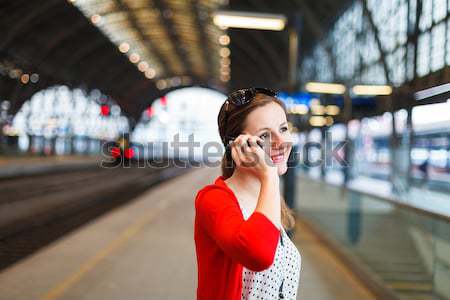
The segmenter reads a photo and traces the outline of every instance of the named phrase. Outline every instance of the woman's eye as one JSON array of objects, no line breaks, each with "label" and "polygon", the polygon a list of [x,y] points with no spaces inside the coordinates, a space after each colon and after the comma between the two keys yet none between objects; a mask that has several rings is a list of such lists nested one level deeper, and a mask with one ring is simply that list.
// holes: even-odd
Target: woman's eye
[{"label": "woman's eye", "polygon": [[288,127],[284,126],[286,127],[282,127],[281,130],[283,132],[287,131],[288,129]]},{"label": "woman's eye", "polygon": [[269,135],[268,133],[264,133],[259,136],[259,137],[263,139],[267,138]]}]

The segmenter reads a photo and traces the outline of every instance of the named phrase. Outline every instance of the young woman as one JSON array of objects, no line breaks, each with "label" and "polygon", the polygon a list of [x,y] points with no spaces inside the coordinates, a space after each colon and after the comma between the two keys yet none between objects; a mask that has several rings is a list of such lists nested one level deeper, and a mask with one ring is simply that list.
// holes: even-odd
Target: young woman
[{"label": "young woman", "polygon": [[227,150],[222,161],[222,175],[216,178],[215,182],[204,187],[198,191],[195,201],[195,238],[198,272],[197,300],[281,299],[296,299],[301,267],[301,255],[284,230],[294,227],[294,219],[291,212],[280,195],[279,176],[286,172],[288,159],[292,143],[287,121],[285,106],[271,90],[260,88],[249,88],[233,92],[223,104],[218,116],[219,133]]}]

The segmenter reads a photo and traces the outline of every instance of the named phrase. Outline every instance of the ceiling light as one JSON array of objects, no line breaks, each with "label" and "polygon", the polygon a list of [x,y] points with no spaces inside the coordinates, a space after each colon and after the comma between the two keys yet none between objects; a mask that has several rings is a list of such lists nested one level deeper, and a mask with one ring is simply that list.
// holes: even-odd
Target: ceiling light
[{"label": "ceiling light", "polygon": [[124,42],[120,44],[119,47],[119,51],[123,53],[127,53],[130,49],[130,45],[128,43]]},{"label": "ceiling light", "polygon": [[148,68],[145,72],[145,74],[146,78],[151,79],[153,79],[155,77],[156,73],[156,71],[152,68]]},{"label": "ceiling light", "polygon": [[9,71],[9,77],[13,79],[20,77],[21,73],[22,75],[22,70],[18,69],[13,69]]},{"label": "ceiling light", "polygon": [[251,29],[270,30],[274,30],[278,31],[283,30],[286,24],[287,20],[284,15],[271,14],[255,13],[246,12],[228,11],[220,11],[215,13],[213,17],[213,22],[218,26],[222,28],[242,28]]},{"label": "ceiling light", "polygon": [[445,84],[433,87],[419,91],[414,94],[414,98],[419,101],[419,100],[423,100],[431,97],[450,92],[450,83]]},{"label": "ceiling light", "polygon": [[166,88],[167,87],[167,83],[166,81],[161,79],[162,80],[158,80],[156,84],[157,88],[161,90]]},{"label": "ceiling light", "polygon": [[219,37],[219,41],[220,45],[226,46],[227,45],[230,43],[230,37],[227,35],[222,35]]},{"label": "ceiling light", "polygon": [[29,81],[30,77],[29,75],[25,73],[26,74],[22,74],[20,78],[20,79],[23,84],[27,84]]},{"label": "ceiling light", "polygon": [[90,18],[92,23],[94,24],[98,24],[101,20],[101,16],[97,14],[95,14],[90,17],[92,18]]},{"label": "ceiling light", "polygon": [[313,105],[310,107],[312,114],[317,115],[323,115],[325,113],[325,109],[323,105]]},{"label": "ceiling light", "polygon": [[320,116],[311,116],[309,120],[310,125],[313,126],[318,127],[323,126],[325,125],[327,121],[324,117]]},{"label": "ceiling light", "polygon": [[39,75],[37,73],[33,73],[30,77],[30,81],[33,83],[37,83],[39,80]]},{"label": "ceiling light", "polygon": [[304,104],[296,104],[292,106],[290,110],[293,114],[297,114],[304,115],[308,113],[308,106]]},{"label": "ceiling light", "polygon": [[226,82],[228,82],[230,79],[230,75],[228,75],[222,74],[220,77],[221,81]]},{"label": "ceiling light", "polygon": [[137,63],[140,59],[140,58],[139,54],[136,53],[132,53],[129,58],[129,60],[133,63]]},{"label": "ceiling light", "polygon": [[340,110],[339,106],[335,105],[327,105],[325,108],[325,110],[326,114],[331,116],[331,115],[335,116],[333,115],[338,115],[340,111]]},{"label": "ceiling light", "polygon": [[346,90],[345,86],[341,84],[331,83],[312,82],[308,82],[305,86],[305,89],[309,92],[313,93],[328,94],[344,94]]},{"label": "ceiling light", "polygon": [[329,126],[333,125],[334,121],[334,120],[331,116],[327,116],[325,119],[325,122],[327,126]]},{"label": "ceiling light", "polygon": [[220,53],[219,51],[221,57],[229,57],[231,52],[230,53],[230,49],[225,47],[224,47],[220,49]]},{"label": "ceiling light", "polygon": [[222,66],[229,66],[231,62],[229,57],[222,57],[220,62]]},{"label": "ceiling light", "polygon": [[357,95],[390,95],[392,92],[392,87],[387,85],[356,85],[352,88],[352,92]]},{"label": "ceiling light", "polygon": [[141,61],[140,63],[139,61],[138,68],[141,72],[145,72],[149,67],[148,63],[145,61]]}]

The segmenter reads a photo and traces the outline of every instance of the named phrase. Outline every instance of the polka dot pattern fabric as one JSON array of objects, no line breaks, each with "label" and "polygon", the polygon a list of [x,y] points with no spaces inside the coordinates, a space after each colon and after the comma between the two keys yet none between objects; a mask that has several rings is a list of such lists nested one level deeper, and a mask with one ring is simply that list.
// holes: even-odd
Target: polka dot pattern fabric
[{"label": "polka dot pattern fabric", "polygon": [[[286,300],[297,299],[297,291],[300,278],[301,260],[301,256],[297,248],[290,239],[286,232],[282,229],[280,239],[276,251],[274,261],[271,267],[261,272],[255,272],[243,267],[243,277],[242,300],[266,300],[282,299]],[[245,221],[250,216],[250,212],[241,207]],[[282,285],[282,294],[280,297],[280,287]]]}]

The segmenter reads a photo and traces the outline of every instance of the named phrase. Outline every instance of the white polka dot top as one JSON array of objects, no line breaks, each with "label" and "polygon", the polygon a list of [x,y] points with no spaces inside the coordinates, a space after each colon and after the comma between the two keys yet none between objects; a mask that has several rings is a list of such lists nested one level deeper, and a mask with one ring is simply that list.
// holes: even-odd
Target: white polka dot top
[{"label": "white polka dot top", "polygon": [[[243,267],[243,285],[241,297],[242,300],[281,299],[296,299],[300,276],[301,264],[301,256],[297,248],[290,239],[283,228],[282,233],[277,247],[273,264],[267,269],[260,272],[255,272]],[[246,221],[250,215],[249,212],[241,206],[241,210]]]}]

